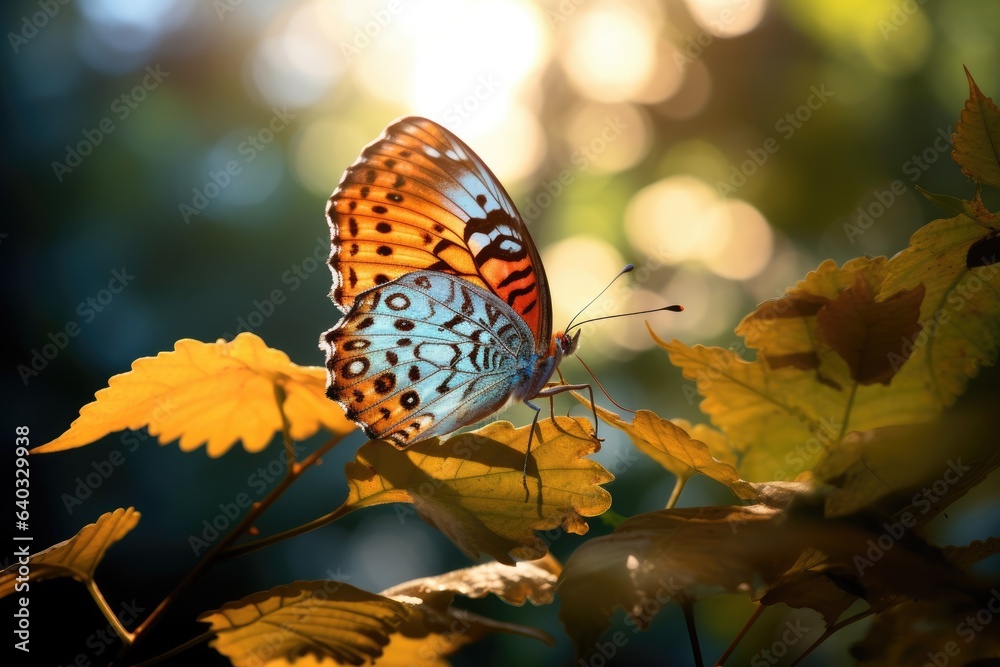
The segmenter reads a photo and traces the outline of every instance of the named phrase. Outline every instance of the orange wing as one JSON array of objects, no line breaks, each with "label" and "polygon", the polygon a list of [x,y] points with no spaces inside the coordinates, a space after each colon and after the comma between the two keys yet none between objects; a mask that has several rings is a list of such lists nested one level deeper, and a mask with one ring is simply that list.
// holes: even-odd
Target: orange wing
[{"label": "orange wing", "polygon": [[394,121],[377,140],[365,147],[357,161],[348,168],[328,202],[327,215],[332,235],[330,263],[333,273],[332,299],[346,314],[359,293],[417,270],[438,271],[458,276],[497,295],[519,314],[534,334],[538,351],[548,350],[551,329],[550,295],[541,261],[525,225],[506,191],[482,160],[450,131],[427,119],[410,117]]}]

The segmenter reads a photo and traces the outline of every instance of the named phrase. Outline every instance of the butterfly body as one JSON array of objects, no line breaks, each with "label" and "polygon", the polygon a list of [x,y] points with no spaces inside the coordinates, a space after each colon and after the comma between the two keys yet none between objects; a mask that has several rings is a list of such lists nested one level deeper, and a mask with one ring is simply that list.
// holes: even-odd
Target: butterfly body
[{"label": "butterfly body", "polygon": [[565,390],[568,385],[546,386],[563,356],[574,353],[579,336],[551,333],[551,300],[540,259],[524,223],[503,187],[476,154],[449,131],[424,118],[404,118],[390,125],[345,173],[326,208],[331,229],[332,299],[347,314],[320,339],[320,347],[327,352],[328,396],[342,405],[348,417],[360,425],[370,438],[387,438],[402,446],[472,424],[500,410],[509,400],[523,401],[539,412],[529,399]]}]

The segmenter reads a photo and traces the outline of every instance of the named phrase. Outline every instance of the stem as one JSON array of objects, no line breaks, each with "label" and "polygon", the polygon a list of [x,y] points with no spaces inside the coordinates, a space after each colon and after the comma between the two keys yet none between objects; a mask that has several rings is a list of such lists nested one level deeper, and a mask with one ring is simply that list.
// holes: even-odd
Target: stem
[{"label": "stem", "polygon": [[700,648],[693,611],[693,601],[686,599],[681,604],[688,631],[689,639],[693,653],[695,667],[704,667],[703,657]]},{"label": "stem", "polygon": [[677,480],[669,498],[668,499],[665,509],[672,509],[676,504],[688,478],[686,477],[678,476]]},{"label": "stem", "polygon": [[874,614],[875,610],[872,607],[867,610],[859,613],[829,627],[819,638],[794,660],[789,665],[789,667],[794,667],[807,657],[815,649],[830,637],[844,627],[854,623]]},{"label": "stem", "polygon": [[133,667],[146,667],[163,661],[206,641],[215,635],[215,631],[209,630],[166,652],[160,655],[137,664]]},{"label": "stem", "polygon": [[848,431],[848,427],[855,397],[859,384],[856,380],[853,385],[845,407],[845,412],[843,418],[843,422],[841,426],[841,430],[837,438],[837,443],[842,442]]},{"label": "stem", "polygon": [[313,465],[328,451],[340,441],[340,436],[334,436],[299,464],[288,465],[289,472],[264,499],[253,505],[248,513],[233,530],[213,546],[203,559],[196,564],[170,594],[168,594],[135,631],[132,646],[126,646],[118,657],[122,658],[130,648],[134,648],[149,631],[160,619],[181,593],[203,575],[234,542],[256,522],[259,518],[287,489],[303,472]]},{"label": "stem", "polygon": [[227,561],[291,538],[311,531],[333,522],[350,512],[345,504],[336,510],[323,516],[291,529],[263,538],[226,549],[219,557],[222,561]]},{"label": "stem", "polygon": [[717,667],[721,667],[732,654],[753,625],[759,618],[762,614],[765,608],[762,604],[758,602],[753,612],[722,655],[715,664]]},{"label": "stem", "polygon": [[101,611],[126,647],[132,645],[134,640],[134,635],[125,628],[108,604],[93,578],[88,578],[85,584],[88,591]]}]

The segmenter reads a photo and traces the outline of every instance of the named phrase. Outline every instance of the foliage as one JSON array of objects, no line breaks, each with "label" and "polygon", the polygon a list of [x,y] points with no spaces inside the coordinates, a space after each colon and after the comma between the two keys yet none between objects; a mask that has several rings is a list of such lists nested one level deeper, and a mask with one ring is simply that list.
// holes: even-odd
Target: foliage
[{"label": "foliage", "polygon": [[[796,663],[841,627],[873,615],[875,621],[853,655],[864,665],[923,665],[929,652],[945,650],[964,664],[998,655],[1000,640],[964,620],[989,606],[996,589],[970,572],[974,565],[1000,552],[997,535],[961,547],[931,544],[920,530],[999,465],[991,408],[955,403],[981,367],[996,363],[1000,338],[1000,266],[996,261],[997,218],[980,198],[979,186],[1000,187],[1000,113],[969,77],[970,95],[957,126],[954,158],[978,189],[971,200],[928,194],[954,215],[920,228],[897,256],[824,262],[780,297],[761,304],[735,328],[755,357],[746,360],[731,350],[655,339],[686,378],[694,380],[708,424],[690,424],[641,410],[630,420],[584,401],[604,423],[619,430],[678,481],[664,509],[627,518],[611,534],[586,541],[561,569],[534,531],[557,528],[584,535],[588,518],[609,510],[611,473],[585,457],[600,448],[587,418],[542,420],[533,434],[502,421],[445,440],[431,439],[401,450],[379,440],[364,444],[346,468],[347,500],[331,513],[281,533],[237,544],[276,498],[354,428],[324,395],[325,370],[298,366],[250,333],[226,342],[178,341],[174,351],[135,361],[131,372],[113,377],[62,436],[32,452],[38,454],[85,446],[114,431],[144,426],[164,444],[177,439],[186,453],[206,444],[208,456],[222,456],[239,440],[248,452],[259,453],[281,432],[286,445],[287,477],[209,552],[194,571],[132,634],[115,624],[128,654],[183,591],[220,559],[244,554],[376,504],[397,503],[438,529],[472,559],[484,553],[498,561],[398,585],[377,595],[334,581],[295,582],[251,595],[200,615],[208,630],[167,655],[204,640],[237,665],[404,663],[418,654],[425,664],[446,664],[446,656],[491,632],[511,632],[549,642],[546,633],[485,618],[453,606],[456,598],[495,595],[512,604],[550,604],[559,592],[561,619],[582,660],[591,657],[619,609],[638,632],[670,603],[685,609],[697,665],[702,662],[690,605],[712,594],[743,595],[765,607],[779,604],[818,611],[827,629],[801,652]],[[104,552],[134,527],[140,515],[131,508],[105,514],[74,537],[30,557],[35,578],[70,576],[84,582],[109,619],[115,618],[93,579]],[[685,481],[701,475],[732,491],[731,506],[676,507]],[[303,460],[294,460],[293,442],[311,436],[324,426],[332,439]],[[0,587],[5,595],[13,593],[15,570],[8,570]],[[743,634],[715,664],[725,663]]]}]

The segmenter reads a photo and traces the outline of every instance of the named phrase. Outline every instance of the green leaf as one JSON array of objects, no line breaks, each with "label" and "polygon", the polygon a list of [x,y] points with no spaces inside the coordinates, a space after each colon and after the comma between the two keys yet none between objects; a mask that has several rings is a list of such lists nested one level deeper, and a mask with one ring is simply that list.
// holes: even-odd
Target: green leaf
[{"label": "green leaf", "polygon": [[899,291],[923,285],[925,294],[920,310],[921,331],[906,341],[910,352],[909,359],[893,358],[894,363],[905,364],[897,379],[915,386],[930,403],[927,407],[934,412],[953,404],[957,396],[964,392],[969,379],[977,374],[980,366],[995,364],[1000,346],[1000,265],[994,264],[969,270],[965,264],[969,248],[982,234],[982,227],[965,215],[949,219],[933,221],[916,232],[911,238],[909,247],[892,258],[886,265],[887,275],[877,298],[881,300]]},{"label": "green leaf", "polygon": [[970,95],[961,113],[954,137],[954,146],[953,157],[960,167],[963,174],[979,183],[1000,187],[1000,110],[992,100],[983,94],[966,67],[966,72],[970,89]]}]

